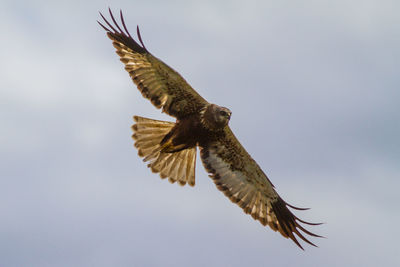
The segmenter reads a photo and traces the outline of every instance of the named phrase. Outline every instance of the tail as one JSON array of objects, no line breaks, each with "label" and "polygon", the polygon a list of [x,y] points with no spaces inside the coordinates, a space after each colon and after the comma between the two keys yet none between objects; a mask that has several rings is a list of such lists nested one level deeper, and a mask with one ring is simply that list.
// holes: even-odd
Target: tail
[{"label": "tail", "polygon": [[169,178],[168,180],[172,183],[178,182],[182,186],[187,183],[191,186],[195,186],[195,174],[196,152],[196,147],[187,149],[172,153],[161,152],[160,142],[164,137],[174,127],[175,123],[150,119],[137,116],[133,116],[136,123],[131,127],[134,132],[132,138],[136,141],[134,145],[138,150],[138,154],[140,157],[144,157],[143,161],[149,161],[148,166],[154,173],[159,173],[161,178]]}]

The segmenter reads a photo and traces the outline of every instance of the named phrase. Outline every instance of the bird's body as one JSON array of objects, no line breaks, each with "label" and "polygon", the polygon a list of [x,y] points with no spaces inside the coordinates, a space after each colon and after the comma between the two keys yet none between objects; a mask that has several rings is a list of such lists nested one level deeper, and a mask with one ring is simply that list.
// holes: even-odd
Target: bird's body
[{"label": "bird's body", "polygon": [[200,96],[177,72],[155,57],[145,48],[138,29],[137,31],[141,46],[132,38],[127,29],[121,13],[122,30],[110,11],[110,15],[114,25],[110,23],[101,15],[108,27],[99,24],[105,29],[126,69],[144,97],[149,99],[157,108],[162,108],[162,111],[176,118],[176,123],[155,120],[142,117],[134,116],[135,123],[132,127],[134,132],[133,137],[139,156],[143,157],[153,172],[159,173],[162,178],[168,178],[170,182],[177,182],[182,185],[188,184],[194,187],[195,181],[196,149],[200,149],[201,159],[205,168],[217,186],[232,202],[236,203],[248,214],[265,225],[269,225],[274,231],[278,231],[285,237],[292,239],[302,249],[294,234],[309,244],[315,245],[304,237],[303,233],[313,236],[318,236],[305,229],[299,222],[311,225],[318,225],[306,222],[296,217],[288,208],[301,209],[290,205],[283,201],[266,175],[259,166],[251,157],[233,134],[228,124],[231,116],[231,111],[226,108],[210,103]]}]

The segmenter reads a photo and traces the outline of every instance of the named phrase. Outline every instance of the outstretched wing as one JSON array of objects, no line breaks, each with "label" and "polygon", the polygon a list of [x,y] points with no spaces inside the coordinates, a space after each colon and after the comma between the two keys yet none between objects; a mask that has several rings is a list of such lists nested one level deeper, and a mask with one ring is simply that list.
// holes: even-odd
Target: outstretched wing
[{"label": "outstretched wing", "polygon": [[251,157],[238,141],[228,126],[227,126],[222,134],[217,136],[204,144],[200,144],[200,152],[204,167],[210,174],[218,189],[222,191],[232,202],[236,203],[243,209],[246,214],[250,214],[254,219],[259,221],[264,225],[268,225],[275,231],[279,231],[284,237],[289,238],[295,242],[299,247],[303,249],[294,234],[306,242],[314,246],[316,246],[303,235],[305,234],[316,237],[321,237],[306,230],[300,223],[312,225],[317,225],[319,224],[306,222],[296,217],[288,208],[289,207],[300,210],[304,210],[287,204],[276,192],[273,185],[255,161]]},{"label": "outstretched wing", "polygon": [[140,34],[138,27],[137,30],[138,37],[141,45],[136,42],[129,33],[127,29],[121,11],[120,14],[123,30],[118,24],[114,18],[111,10],[109,10],[113,25],[107,21],[101,13],[100,14],[104,21],[109,26],[107,27],[98,22],[107,32],[107,36],[113,41],[113,45],[116,49],[116,53],[120,56],[120,60],[125,64],[125,68],[144,97],[149,99],[158,108],[162,108],[164,112],[179,119],[198,112],[207,104],[207,101],[203,98],[174,70],[148,52],[143,43]]}]

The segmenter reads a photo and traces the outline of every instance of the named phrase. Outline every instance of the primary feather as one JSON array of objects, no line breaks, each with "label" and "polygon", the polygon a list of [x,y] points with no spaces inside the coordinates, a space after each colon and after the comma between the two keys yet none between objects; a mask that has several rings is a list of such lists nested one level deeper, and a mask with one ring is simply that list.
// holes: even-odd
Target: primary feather
[{"label": "primary feather", "polygon": [[[160,108],[166,113],[179,119],[190,114],[198,113],[208,102],[203,98],[183,79],[181,75],[147,51],[142,42],[142,46],[137,43],[130,35],[125,26],[123,30],[119,27],[110,10],[110,15],[116,27],[114,27],[101,15],[108,27],[105,26],[99,22],[99,23],[107,32],[107,36],[113,41],[113,45],[116,49],[116,53],[120,56],[120,60],[124,63],[126,70],[144,97],[150,100],[155,107]],[[121,21],[124,26],[125,24],[123,17],[121,12]]]},{"label": "primary feather", "polygon": [[160,174],[161,178],[168,178],[172,182],[177,182],[182,185],[187,184],[194,186],[195,178],[196,148],[200,147],[200,153],[203,164],[218,188],[233,202],[240,206],[246,214],[250,214],[254,219],[289,238],[303,250],[298,238],[314,246],[305,236],[321,237],[304,228],[301,224],[318,225],[304,221],[295,216],[289,208],[304,210],[287,204],[277,193],[273,185],[259,166],[251,157],[233,134],[228,124],[231,114],[230,110],[208,102],[197,93],[179,74],[160,60],[153,56],[145,47],[137,27],[137,32],[140,44],[135,41],[128,31],[121,11],[120,15],[122,27],[120,27],[110,10],[110,15],[113,25],[102,16],[106,25],[98,23],[105,29],[128,73],[144,97],[148,99],[158,108],[177,119],[175,123],[159,121],[136,116],[134,117],[136,124],[132,126],[134,133],[135,145],[138,149],[139,156],[144,157],[152,171]]}]

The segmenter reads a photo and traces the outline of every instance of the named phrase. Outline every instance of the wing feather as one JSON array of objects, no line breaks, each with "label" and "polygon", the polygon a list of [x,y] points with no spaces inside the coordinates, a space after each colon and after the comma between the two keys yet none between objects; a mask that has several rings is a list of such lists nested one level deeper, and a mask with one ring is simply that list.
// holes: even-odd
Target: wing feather
[{"label": "wing feather", "polygon": [[110,10],[111,19],[113,23],[108,22],[100,12],[100,14],[107,26],[103,25],[102,23],[98,22],[107,32],[107,36],[113,41],[113,45],[116,49],[116,53],[120,56],[120,60],[124,63],[126,70],[144,97],[150,100],[155,107],[160,108],[166,113],[179,119],[193,114],[197,114],[208,102],[203,98],[186,82],[182,76],[160,60],[155,57],[145,48],[140,35],[139,29],[137,29],[139,40],[141,45],[136,42],[128,32],[121,11],[121,20],[123,29],[119,26]]},{"label": "wing feather", "polygon": [[280,232],[284,237],[289,238],[297,245],[303,249],[301,245],[294,234],[304,241],[314,246],[316,246],[306,238],[304,234],[316,237],[321,236],[311,233],[298,223],[304,223],[314,225],[319,224],[308,223],[299,219],[290,211],[288,207],[292,207],[282,200],[275,190],[273,185],[255,161],[251,157],[241,145],[227,125],[223,133],[213,138],[208,142],[200,145],[201,158],[205,168],[210,174],[216,185],[232,202],[236,203],[243,209],[245,213],[250,214],[254,219],[259,221],[264,225],[268,225],[272,230]]}]

